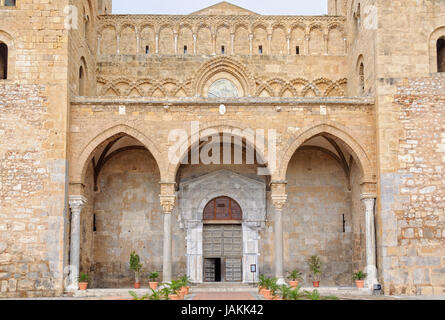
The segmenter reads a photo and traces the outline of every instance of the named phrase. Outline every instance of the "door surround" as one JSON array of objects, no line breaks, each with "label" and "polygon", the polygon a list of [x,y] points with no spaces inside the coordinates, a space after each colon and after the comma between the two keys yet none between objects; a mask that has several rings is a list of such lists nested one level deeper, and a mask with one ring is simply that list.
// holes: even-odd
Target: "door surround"
[{"label": "door surround", "polygon": [[[266,183],[226,170],[219,170],[188,181],[181,182],[179,188],[179,202],[180,212],[179,219],[180,227],[186,229],[187,261],[187,273],[192,283],[203,283],[203,227],[204,223],[203,214],[205,206],[213,199],[220,197],[229,197],[238,203],[243,213],[242,224],[243,249],[242,266],[242,283],[248,283],[257,282],[260,270],[259,261],[260,254],[259,249],[260,231],[265,227],[266,217]],[[253,276],[249,269],[252,264],[257,265],[257,271]]]}]

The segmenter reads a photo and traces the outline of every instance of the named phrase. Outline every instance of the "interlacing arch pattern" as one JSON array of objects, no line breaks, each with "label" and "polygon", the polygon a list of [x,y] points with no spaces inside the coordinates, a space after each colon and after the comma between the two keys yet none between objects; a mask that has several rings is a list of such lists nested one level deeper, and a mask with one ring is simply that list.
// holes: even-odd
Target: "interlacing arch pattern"
[{"label": "interlacing arch pattern", "polygon": [[[149,78],[134,80],[127,78],[119,78],[107,80],[104,78],[98,78],[99,96],[130,96],[150,97],[154,96],[159,97],[192,97],[196,95],[195,89],[192,85],[192,79],[187,79],[184,81],[180,81],[173,79],[166,79],[158,80]],[[268,80],[255,79],[255,90],[254,97],[307,97],[312,95],[318,97],[341,97],[345,96],[347,80],[343,79],[332,81],[328,79],[310,81],[300,78],[289,80],[275,78]]]}]

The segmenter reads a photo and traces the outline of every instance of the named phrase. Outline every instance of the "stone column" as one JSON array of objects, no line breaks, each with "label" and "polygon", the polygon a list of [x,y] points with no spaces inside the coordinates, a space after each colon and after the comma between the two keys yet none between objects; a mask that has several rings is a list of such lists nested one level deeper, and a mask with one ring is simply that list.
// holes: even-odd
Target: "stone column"
[{"label": "stone column", "polygon": [[235,53],[235,34],[233,33],[231,33],[231,54],[234,55]]},{"label": "stone column", "polygon": [[272,201],[275,208],[274,219],[274,234],[275,256],[275,276],[278,280],[279,284],[285,284],[284,275],[284,261],[283,238],[283,232],[282,215],[283,207],[285,206],[287,198],[287,194],[285,193],[285,189],[286,183],[282,182],[278,183],[271,182],[272,197]]},{"label": "stone column", "polygon": [[163,282],[170,282],[172,279],[172,215],[172,211],[174,207],[176,197],[175,192],[174,183],[161,183],[161,191],[160,198],[161,206],[163,211],[164,219],[164,226],[163,249]]},{"label": "stone column", "polygon": [[370,288],[372,289],[374,284],[378,283],[377,277],[376,256],[376,250],[375,227],[375,195],[367,195],[365,194],[361,196],[362,203],[363,201],[365,208],[365,220],[366,242],[366,262],[367,266],[365,271],[368,275],[366,279],[366,287]]},{"label": "stone column", "polygon": [[306,55],[309,55],[310,53],[310,47],[309,49],[310,41],[310,35],[306,34],[308,35],[305,35],[306,45]]},{"label": "stone column", "polygon": [[120,35],[118,34],[116,38],[116,54],[119,55],[120,55]]},{"label": "stone column", "polygon": [[287,38],[287,52],[288,50],[287,54],[290,55],[291,55],[291,46],[290,48],[291,44],[291,40],[290,36],[288,37]]},{"label": "stone column", "polygon": [[329,54],[328,49],[328,43],[329,39],[327,34],[325,34],[323,35],[324,43],[324,49],[325,53],[323,54],[327,55]]},{"label": "stone column", "polygon": [[101,53],[101,37],[102,36],[98,35],[97,40],[97,55],[100,55]]},{"label": "stone column", "polygon": [[345,36],[344,41],[344,54],[346,55],[348,51],[347,39]]},{"label": "stone column", "polygon": [[197,35],[195,34],[193,34],[194,51],[194,55],[198,54],[197,53]]},{"label": "stone column", "polygon": [[155,53],[158,54],[159,54],[159,33],[156,33],[155,38]]},{"label": "stone column", "polygon": [[268,34],[267,38],[268,40],[268,54],[271,55],[272,53],[272,34]]},{"label": "stone column", "polygon": [[213,51],[213,55],[216,55],[216,34],[212,34],[212,43]]},{"label": "stone column", "polygon": [[82,209],[87,202],[85,197],[77,195],[79,196],[69,196],[69,204],[71,211],[71,225],[70,248],[70,270],[69,277],[70,283],[67,289],[71,291],[78,290],[78,282],[80,263],[80,216]]},{"label": "stone column", "polygon": [[178,53],[178,33],[174,33],[174,52],[176,56]]},{"label": "stone column", "polygon": [[249,34],[248,38],[249,38],[250,54],[251,56],[253,53],[253,34]]}]

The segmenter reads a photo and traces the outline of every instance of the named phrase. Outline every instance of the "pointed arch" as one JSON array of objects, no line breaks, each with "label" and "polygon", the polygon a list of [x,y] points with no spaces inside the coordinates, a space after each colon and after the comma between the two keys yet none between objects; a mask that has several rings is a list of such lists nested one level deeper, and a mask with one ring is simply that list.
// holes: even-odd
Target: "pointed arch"
[{"label": "pointed arch", "polygon": [[84,183],[86,173],[88,165],[98,149],[104,146],[114,139],[126,135],[131,137],[137,140],[144,145],[147,150],[152,154],[158,166],[162,178],[164,170],[163,171],[164,163],[162,154],[153,141],[138,130],[126,125],[121,124],[110,128],[97,135],[84,146],[78,154],[73,156],[74,164],[71,168],[73,170],[71,175],[73,183]]},{"label": "pointed arch", "polygon": [[280,181],[285,181],[288,166],[295,152],[307,141],[316,136],[323,134],[330,136],[334,140],[342,142],[346,149],[353,157],[360,169],[362,180],[362,182],[370,182],[374,180],[372,162],[365,150],[356,139],[346,132],[348,129],[339,124],[325,122],[327,123],[320,123],[308,128],[303,129],[301,134],[299,134],[296,138],[289,141],[282,151],[282,155],[281,160],[277,167],[276,175],[273,175],[273,180]]}]

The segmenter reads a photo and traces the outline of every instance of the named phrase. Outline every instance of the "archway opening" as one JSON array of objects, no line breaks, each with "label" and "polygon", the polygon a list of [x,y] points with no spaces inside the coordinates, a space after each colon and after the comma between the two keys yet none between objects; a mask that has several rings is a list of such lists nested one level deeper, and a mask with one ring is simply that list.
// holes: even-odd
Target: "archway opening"
[{"label": "archway opening", "polygon": [[358,270],[362,270],[365,265],[365,223],[360,200],[361,168],[346,143],[331,134],[321,133],[306,140],[294,153],[288,165],[286,174],[288,203],[283,213],[283,221],[285,248],[284,262],[285,270],[301,269],[306,276],[305,281],[308,285],[312,280],[306,261],[313,255],[319,256],[323,265],[323,284],[329,286],[352,286],[351,274]]},{"label": "archway opening", "polygon": [[130,270],[128,261],[132,250],[139,254],[144,270],[141,274],[141,279],[147,277],[149,272],[162,271],[162,253],[163,235],[163,224],[159,198],[160,190],[160,172],[156,161],[150,151],[137,139],[129,135],[123,133],[112,136],[96,148],[88,159],[86,172],[83,179],[84,193],[88,201],[82,212],[81,221],[81,236],[80,271],[89,273],[90,279],[91,288],[118,288],[131,287],[134,282],[134,273]]}]

